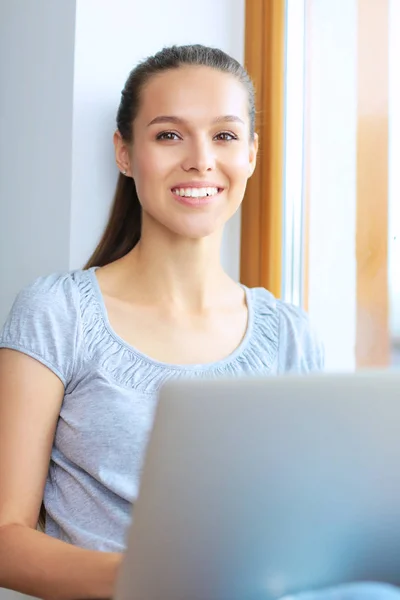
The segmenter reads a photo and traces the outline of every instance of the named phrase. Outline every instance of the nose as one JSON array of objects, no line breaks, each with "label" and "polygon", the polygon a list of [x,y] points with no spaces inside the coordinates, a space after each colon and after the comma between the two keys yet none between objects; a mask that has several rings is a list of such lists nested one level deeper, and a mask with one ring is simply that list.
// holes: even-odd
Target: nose
[{"label": "nose", "polygon": [[200,173],[211,171],[215,168],[215,157],[214,150],[211,143],[208,140],[202,139],[192,140],[190,144],[187,147],[187,151],[182,162],[182,168],[186,171],[196,171]]}]

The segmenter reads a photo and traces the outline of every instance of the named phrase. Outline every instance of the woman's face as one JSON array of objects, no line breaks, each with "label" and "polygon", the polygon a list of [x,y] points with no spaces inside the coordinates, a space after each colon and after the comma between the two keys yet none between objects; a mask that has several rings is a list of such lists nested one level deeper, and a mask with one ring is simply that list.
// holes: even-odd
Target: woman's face
[{"label": "woman's face", "polygon": [[129,153],[130,175],[134,178],[138,195],[143,209],[143,218],[151,218],[178,235],[194,239],[204,237],[221,230],[226,221],[234,214],[242,202],[248,178],[252,175],[256,164],[257,138],[250,142],[250,129],[247,92],[244,87],[234,76],[206,67],[193,67],[189,66],[167,71],[151,78],[142,91],[140,109],[133,125],[133,143]]}]

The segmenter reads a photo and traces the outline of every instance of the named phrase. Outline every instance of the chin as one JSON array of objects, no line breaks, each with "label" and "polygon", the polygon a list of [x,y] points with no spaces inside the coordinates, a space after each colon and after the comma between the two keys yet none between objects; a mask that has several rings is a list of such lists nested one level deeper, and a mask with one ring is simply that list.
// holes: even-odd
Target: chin
[{"label": "chin", "polygon": [[232,215],[220,212],[219,214],[203,214],[199,213],[195,215],[169,214],[171,215],[159,214],[153,214],[152,220],[160,225],[171,233],[182,238],[191,239],[195,240],[217,235],[221,233],[226,223]]},{"label": "chin", "polygon": [[221,227],[217,227],[211,228],[189,228],[185,229],[181,228],[174,230],[174,233],[183,238],[194,240],[198,240],[206,238],[216,234],[220,231]]},{"label": "chin", "polygon": [[190,220],[190,222],[181,221],[172,225],[170,223],[169,229],[181,237],[191,239],[202,239],[217,234],[222,231],[225,224],[225,220],[221,221],[217,220],[205,220],[199,219],[197,220]]}]

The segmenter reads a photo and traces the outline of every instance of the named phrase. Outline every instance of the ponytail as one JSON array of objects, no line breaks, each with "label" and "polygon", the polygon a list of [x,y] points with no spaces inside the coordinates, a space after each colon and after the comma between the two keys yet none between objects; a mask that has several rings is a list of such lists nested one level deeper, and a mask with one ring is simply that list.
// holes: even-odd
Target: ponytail
[{"label": "ponytail", "polygon": [[132,250],[140,240],[141,234],[141,215],[142,211],[138,196],[136,191],[136,187],[133,179],[120,173],[112,206],[108,223],[103,235],[97,247],[84,268],[86,269],[96,266],[103,266],[121,258]]}]

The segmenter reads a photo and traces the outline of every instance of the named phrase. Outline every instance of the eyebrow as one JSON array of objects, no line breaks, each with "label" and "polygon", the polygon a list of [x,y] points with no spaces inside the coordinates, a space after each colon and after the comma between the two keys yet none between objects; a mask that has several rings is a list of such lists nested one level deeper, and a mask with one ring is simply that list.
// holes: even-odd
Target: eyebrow
[{"label": "eyebrow", "polygon": [[[188,122],[178,116],[161,115],[152,120],[148,125],[149,126],[157,124],[167,123],[171,123],[184,125]],[[213,123],[240,123],[244,124],[244,121],[236,115],[225,115],[217,118],[213,120]]]}]

